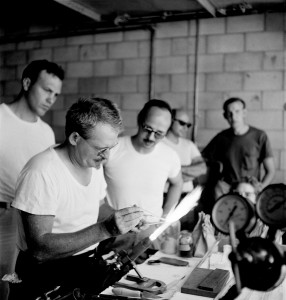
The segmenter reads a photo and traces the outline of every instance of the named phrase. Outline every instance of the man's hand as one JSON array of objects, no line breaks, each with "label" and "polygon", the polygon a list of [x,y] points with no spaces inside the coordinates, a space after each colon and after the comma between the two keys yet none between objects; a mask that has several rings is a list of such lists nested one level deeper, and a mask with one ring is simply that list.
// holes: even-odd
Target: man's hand
[{"label": "man's hand", "polygon": [[115,236],[127,233],[131,230],[134,231],[138,231],[144,229],[142,226],[144,227],[144,221],[143,212],[140,207],[135,206],[131,206],[133,207],[130,207],[115,211],[112,215],[103,222],[106,229],[110,234],[111,236]]}]

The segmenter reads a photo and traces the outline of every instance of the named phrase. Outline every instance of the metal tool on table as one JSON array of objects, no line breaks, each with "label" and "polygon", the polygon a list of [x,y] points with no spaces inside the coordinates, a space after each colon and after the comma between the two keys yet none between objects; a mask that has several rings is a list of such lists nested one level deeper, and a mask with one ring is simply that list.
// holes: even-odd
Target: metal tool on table
[{"label": "metal tool on table", "polygon": [[[249,204],[249,201],[240,196],[233,194],[225,195],[218,199],[214,206],[212,213],[212,221],[217,230],[225,234],[229,234],[232,247],[232,251],[229,256],[235,276],[236,286],[236,290],[234,293],[234,287],[231,291],[231,296],[226,294],[222,299],[233,299],[234,295],[240,293],[241,288],[246,287],[254,290],[265,291],[269,291],[275,288],[284,280],[286,272],[286,257],[284,252],[278,244],[274,241],[277,230],[286,228],[286,185],[282,184],[273,184],[266,187],[258,196],[255,207]],[[269,227],[266,238],[258,237],[248,237],[247,235],[252,229],[256,222],[256,215]]]}]

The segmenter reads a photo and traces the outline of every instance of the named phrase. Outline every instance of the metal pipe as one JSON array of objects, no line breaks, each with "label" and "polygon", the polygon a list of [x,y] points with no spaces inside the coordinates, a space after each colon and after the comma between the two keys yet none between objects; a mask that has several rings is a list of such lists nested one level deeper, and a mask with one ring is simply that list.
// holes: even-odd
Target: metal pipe
[{"label": "metal pipe", "polygon": [[154,85],[153,74],[154,74],[153,70],[154,66],[153,62],[154,58],[154,39],[155,31],[153,26],[149,26],[150,36],[150,47],[149,64],[148,83],[148,100],[150,100],[153,98],[154,94]]},{"label": "metal pipe", "polygon": [[194,83],[193,102],[193,118],[192,137],[192,141],[195,142],[197,133],[197,127],[198,107],[198,57],[199,37],[199,21],[200,20],[196,19],[196,33],[195,50],[195,54],[194,73]]}]

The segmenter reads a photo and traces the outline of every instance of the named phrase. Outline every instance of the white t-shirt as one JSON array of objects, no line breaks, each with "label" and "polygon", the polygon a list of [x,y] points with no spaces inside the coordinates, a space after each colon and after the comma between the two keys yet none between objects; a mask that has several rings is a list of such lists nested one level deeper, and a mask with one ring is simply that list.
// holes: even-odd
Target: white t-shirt
[{"label": "white t-shirt", "polygon": [[50,126],[39,118],[33,123],[24,121],[15,115],[6,104],[0,104],[0,201],[12,202],[14,196],[17,177],[27,161],[36,154],[46,149],[50,146],[55,144],[55,137],[53,131]]},{"label": "white t-shirt", "polygon": [[[99,204],[106,194],[106,183],[104,179],[103,171],[102,167],[99,169],[92,168],[92,177],[90,183],[86,186],[81,185],[72,175],[53,148],[52,147],[33,157],[25,166],[20,175],[18,180],[15,199],[11,205],[18,209],[32,214],[43,215],[51,215],[55,216],[52,233],[69,233],[78,231],[91,225],[96,223],[98,216]],[[21,250],[26,250],[26,240],[22,226],[19,223],[19,246]],[[84,252],[95,247],[95,245],[80,252]]]},{"label": "white t-shirt", "polygon": [[175,151],[161,142],[157,144],[152,152],[145,154],[140,153],[136,151],[132,144],[130,136],[119,137],[119,143],[110,154],[108,161],[104,168],[107,185],[108,200],[110,205],[115,209],[119,209],[130,206],[136,205],[151,212],[156,216],[162,216],[162,211],[164,186],[168,178],[173,178],[177,176],[180,171],[180,161],[178,156]]},{"label": "white t-shirt", "polygon": [[[180,158],[181,164],[183,166],[187,166],[191,165],[193,157],[201,157],[201,154],[197,146],[191,141],[187,139],[179,137],[178,139],[178,143],[174,143],[167,138],[164,138],[162,141],[168,145],[177,152]],[[193,182],[191,181],[187,181],[189,182],[184,182],[182,191],[185,192],[189,192],[193,190]]]}]

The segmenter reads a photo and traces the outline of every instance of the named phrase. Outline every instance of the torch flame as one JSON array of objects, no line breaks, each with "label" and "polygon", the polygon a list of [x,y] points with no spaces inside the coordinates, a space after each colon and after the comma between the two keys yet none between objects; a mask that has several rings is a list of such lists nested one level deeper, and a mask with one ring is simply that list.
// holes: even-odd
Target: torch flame
[{"label": "torch flame", "polygon": [[186,195],[177,206],[175,209],[168,214],[165,222],[152,233],[149,237],[151,241],[153,241],[161,234],[174,222],[178,220],[188,213],[188,212],[196,206],[202,192],[202,188],[201,186],[197,186],[194,190]]}]

